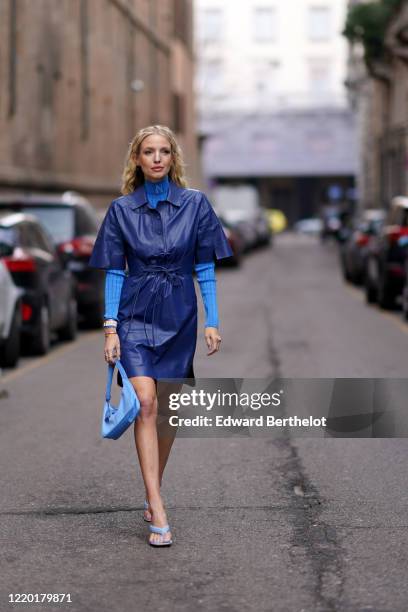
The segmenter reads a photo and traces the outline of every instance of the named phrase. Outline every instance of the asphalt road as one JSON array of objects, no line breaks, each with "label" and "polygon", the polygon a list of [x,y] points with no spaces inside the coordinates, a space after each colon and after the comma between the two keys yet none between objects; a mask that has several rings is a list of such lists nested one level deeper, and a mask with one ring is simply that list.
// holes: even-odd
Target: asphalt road
[{"label": "asphalt road", "polygon": [[[0,464],[2,468],[0,512],[0,610],[19,609],[90,611],[200,610],[251,611],[405,611],[408,607],[407,519],[407,441],[403,439],[297,438],[287,432],[278,439],[242,437],[216,438],[176,438],[163,489],[175,543],[170,549],[153,549],[147,545],[147,527],[141,518],[143,491],[131,430],[116,442],[99,439],[99,425],[105,376],[101,333],[83,333],[76,343],[56,346],[46,358],[24,360],[18,370],[6,372],[1,381],[0,418]],[[408,330],[398,313],[386,314],[365,305],[361,293],[343,284],[339,273],[335,245],[289,235],[279,237],[273,248],[251,253],[240,270],[220,270],[217,277],[223,350],[207,358],[201,324],[194,369],[198,377],[268,378],[406,377],[408,358]],[[71,593],[72,604],[8,604],[9,593]]]}]

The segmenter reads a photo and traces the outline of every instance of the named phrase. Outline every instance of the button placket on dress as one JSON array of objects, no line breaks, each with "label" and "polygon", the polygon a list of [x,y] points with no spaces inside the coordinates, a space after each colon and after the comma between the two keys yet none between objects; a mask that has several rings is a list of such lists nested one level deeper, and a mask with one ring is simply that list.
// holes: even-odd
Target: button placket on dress
[{"label": "button placket on dress", "polygon": [[[152,220],[154,221],[153,226],[155,230],[155,234],[161,235],[163,238],[164,255],[167,255],[167,250],[166,239],[162,214],[160,213],[159,206],[163,201],[159,201],[156,208],[151,207],[149,204],[147,206],[150,212],[149,214],[153,215]],[[156,224],[157,214],[160,221],[160,226]]]},{"label": "button placket on dress", "polygon": [[[181,267],[176,265],[159,265],[156,258],[151,258],[148,266],[144,266],[142,271],[139,285],[132,301],[131,314],[125,338],[127,337],[130,330],[134,314],[134,309],[143,283],[147,278],[149,274],[154,274],[153,285],[150,290],[154,299],[152,317],[152,346],[155,347],[154,328],[155,311],[157,303],[159,303],[172,292],[173,287],[181,285],[184,288],[183,276],[180,277]],[[163,202],[170,204],[167,200],[159,200],[156,209],[147,204],[148,214],[153,215],[152,220],[157,219],[157,214],[160,220],[160,227],[155,228],[155,232],[163,237],[163,253],[165,257],[165,263],[168,255],[167,248],[167,236],[162,215],[159,209],[159,205]],[[146,327],[146,317],[150,303],[152,298],[150,298],[145,308],[143,323],[146,337],[150,345]]]},{"label": "button placket on dress", "polygon": [[170,205],[168,202],[163,200],[164,201],[159,201],[157,205],[156,211],[159,216],[160,220],[160,231],[157,233],[162,236],[163,240],[164,251],[164,255],[167,256],[167,238],[166,234],[165,225],[163,221],[163,218],[159,208],[162,202],[166,202]]}]

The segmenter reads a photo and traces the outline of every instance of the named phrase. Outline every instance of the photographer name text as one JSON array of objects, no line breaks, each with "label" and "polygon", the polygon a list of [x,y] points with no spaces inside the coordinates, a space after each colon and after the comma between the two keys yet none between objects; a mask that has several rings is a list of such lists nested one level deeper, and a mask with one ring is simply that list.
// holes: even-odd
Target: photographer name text
[{"label": "photographer name text", "polygon": [[213,417],[198,415],[194,417],[190,418],[179,417],[178,415],[173,415],[169,417],[169,425],[177,427],[257,427],[275,427],[279,428],[290,427],[326,427],[327,417],[318,418],[313,416],[305,417],[292,416],[283,418],[279,418],[273,415],[261,415],[257,417],[244,417],[240,418],[229,416],[218,415]]}]

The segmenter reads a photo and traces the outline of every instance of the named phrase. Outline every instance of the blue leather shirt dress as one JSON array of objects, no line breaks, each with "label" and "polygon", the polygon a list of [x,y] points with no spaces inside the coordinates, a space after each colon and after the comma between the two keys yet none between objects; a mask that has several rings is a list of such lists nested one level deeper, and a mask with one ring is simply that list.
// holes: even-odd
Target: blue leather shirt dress
[{"label": "blue leather shirt dress", "polygon": [[158,202],[156,209],[149,205],[144,186],[139,186],[130,194],[117,198],[111,203],[100,228],[89,263],[90,267],[105,269],[125,269],[127,263],[128,273],[123,284],[119,306],[117,330],[121,347],[121,361],[128,377],[147,376],[157,379],[194,379],[193,361],[197,343],[197,301],[193,277],[193,265],[231,256],[232,252],[218,217],[204,193],[197,190],[180,187],[170,179],[167,200]]}]

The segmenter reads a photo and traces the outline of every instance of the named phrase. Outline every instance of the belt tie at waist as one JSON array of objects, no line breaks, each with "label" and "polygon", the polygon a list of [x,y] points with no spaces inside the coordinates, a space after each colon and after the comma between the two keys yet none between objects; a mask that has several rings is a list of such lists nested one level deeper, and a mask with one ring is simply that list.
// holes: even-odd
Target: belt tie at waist
[{"label": "belt tie at waist", "polygon": [[169,296],[175,286],[184,286],[181,266],[166,266],[158,264],[150,264],[149,266],[140,266],[140,272],[132,276],[140,277],[140,283],[132,303],[131,314],[125,338],[126,339],[129,332],[134,315],[134,308],[138,298],[144,279],[150,274],[155,274],[155,278],[151,288],[151,295],[148,300],[144,313],[144,317],[143,322],[145,334],[150,345],[150,341],[146,329],[146,315],[152,299],[154,298],[152,318],[152,346],[155,347],[154,328],[155,309],[157,303],[161,301],[161,298],[165,298]]}]

